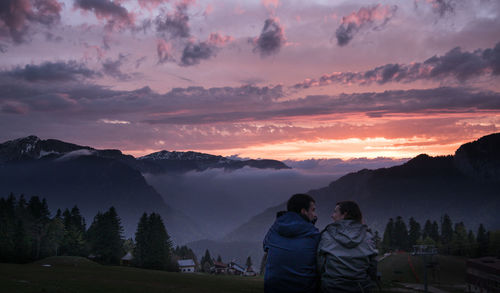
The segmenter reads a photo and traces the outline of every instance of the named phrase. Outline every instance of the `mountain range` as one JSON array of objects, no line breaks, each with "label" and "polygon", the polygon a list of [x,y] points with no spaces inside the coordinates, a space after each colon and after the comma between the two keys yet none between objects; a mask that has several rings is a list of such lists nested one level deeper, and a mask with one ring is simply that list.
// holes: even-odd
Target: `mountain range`
[{"label": "mountain range", "polygon": [[[426,219],[439,221],[446,212],[454,222],[463,221],[467,228],[477,232],[478,225],[482,223],[489,229],[500,229],[500,218],[497,214],[500,206],[500,132],[483,137],[476,141],[464,144],[456,150],[455,155],[432,157],[422,154],[399,166],[372,170],[364,169],[344,176],[322,188],[311,190],[307,192],[316,199],[318,218],[317,226],[321,229],[332,221],[330,217],[337,202],[344,200],[355,200],[360,206],[365,222],[372,228],[382,233],[389,218],[400,216],[407,220],[412,216],[423,225]],[[225,236],[223,241],[252,241],[263,238],[267,230],[274,221],[277,211],[285,210],[287,204],[283,203],[267,209]]]},{"label": "mountain range", "polygon": [[230,170],[246,167],[280,169],[289,167],[279,161],[269,160],[232,160],[220,156],[191,152],[175,152],[161,151],[137,159],[118,150],[99,150],[86,146],[82,146],[52,139],[41,140],[36,135],[0,143],[0,196],[6,196],[12,192],[17,195],[36,196],[46,198],[52,210],[70,208],[77,204],[88,223],[100,211],[104,211],[113,205],[121,218],[126,237],[133,237],[138,221],[143,212],[158,212],[163,218],[174,241],[179,244],[205,238],[209,235],[190,217],[169,205],[157,191],[147,183],[143,175],[147,173],[160,173],[196,171],[219,168]]}]

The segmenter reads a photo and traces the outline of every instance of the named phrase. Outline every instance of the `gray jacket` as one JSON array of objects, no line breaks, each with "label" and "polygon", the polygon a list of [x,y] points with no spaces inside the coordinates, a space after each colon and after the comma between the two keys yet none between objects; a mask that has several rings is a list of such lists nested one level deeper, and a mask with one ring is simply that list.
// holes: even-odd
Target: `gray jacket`
[{"label": "gray jacket", "polygon": [[366,292],[374,288],[377,274],[376,270],[377,264],[375,258],[378,254],[373,241],[371,232],[368,230],[366,225],[350,220],[341,220],[328,225],[322,233],[318,248],[318,269],[321,280],[321,292]]}]

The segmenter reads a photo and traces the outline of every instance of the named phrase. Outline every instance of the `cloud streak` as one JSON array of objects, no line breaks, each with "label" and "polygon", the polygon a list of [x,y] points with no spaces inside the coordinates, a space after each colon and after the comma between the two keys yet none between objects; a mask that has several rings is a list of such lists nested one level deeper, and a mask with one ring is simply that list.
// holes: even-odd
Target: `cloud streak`
[{"label": "cloud streak", "polygon": [[73,61],[66,62],[45,62],[39,65],[26,65],[23,67],[17,67],[9,71],[0,72],[0,74],[8,76],[17,79],[21,79],[30,82],[47,81],[54,82],[63,82],[80,80],[86,78],[92,78],[100,76],[100,73],[88,68],[84,64]]},{"label": "cloud streak", "polygon": [[422,62],[418,62],[409,64],[388,64],[363,72],[338,72],[324,75],[317,79],[307,79],[300,83],[295,84],[293,88],[305,88],[335,84],[342,84],[346,85],[353,84],[368,85],[374,83],[381,84],[385,84],[389,82],[406,83],[414,82],[420,80],[442,81],[448,79],[456,80],[460,82],[464,82],[479,76],[491,75],[496,76],[500,75],[500,41],[493,48],[483,49],[479,49],[472,52],[463,51],[459,46],[453,49],[442,56],[434,56]]},{"label": "cloud streak", "polygon": [[370,28],[375,29],[379,29],[389,22],[394,16],[397,10],[398,6],[383,6],[379,4],[371,7],[363,7],[347,16],[343,17],[340,25],[337,29],[335,34],[337,39],[337,44],[340,46],[346,46],[360,30]]}]

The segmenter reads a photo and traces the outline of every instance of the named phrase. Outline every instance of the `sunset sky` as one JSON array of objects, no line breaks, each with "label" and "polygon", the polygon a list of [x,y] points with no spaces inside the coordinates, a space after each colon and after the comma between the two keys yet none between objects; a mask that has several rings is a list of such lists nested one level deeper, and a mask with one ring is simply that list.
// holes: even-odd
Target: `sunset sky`
[{"label": "sunset sky", "polygon": [[45,139],[52,138],[99,148],[113,148],[138,156],[161,150],[196,151],[227,156],[284,159],[381,157],[408,158],[423,153],[434,155],[452,154],[463,143],[500,130],[500,0],[405,0],[393,1],[261,0],[247,1],[225,0],[2,0],[0,4],[0,142],[31,135]]}]

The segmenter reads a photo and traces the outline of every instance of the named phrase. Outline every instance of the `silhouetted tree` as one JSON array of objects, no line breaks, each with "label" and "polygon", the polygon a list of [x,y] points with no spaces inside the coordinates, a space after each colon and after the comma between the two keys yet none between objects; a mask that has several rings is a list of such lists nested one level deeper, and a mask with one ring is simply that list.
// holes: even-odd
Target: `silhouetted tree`
[{"label": "silhouetted tree", "polygon": [[246,262],[246,267],[249,268],[253,265],[252,261],[250,256],[248,256]]},{"label": "silhouetted tree", "polygon": [[123,229],[119,218],[113,206],[108,211],[103,214],[99,212],[94,218],[93,222],[89,228],[88,233],[88,239],[90,248],[90,252],[96,256],[96,259],[108,264],[119,264],[120,259],[124,255],[123,246]]},{"label": "silhouetted tree", "polygon": [[482,256],[486,256],[488,251],[488,247],[489,241],[488,236],[486,230],[483,225],[484,224],[480,224],[477,235],[476,239],[477,241],[477,256],[481,257]]},{"label": "silhouetted tree", "polygon": [[421,228],[419,223],[412,217],[410,217],[409,222],[409,228],[408,237],[409,247],[410,249],[414,246],[412,245],[416,245],[421,236]]},{"label": "silhouetted tree", "polygon": [[382,246],[385,253],[386,252],[392,250],[394,247],[394,221],[391,217],[388,222],[384,231]]},{"label": "silhouetted tree", "polygon": [[408,248],[408,231],[406,225],[401,216],[398,216],[394,224],[394,241],[395,239],[394,247],[398,249],[407,250]]},{"label": "silhouetted tree", "polygon": [[172,243],[160,215],[153,213],[149,216],[145,212],[140,219],[136,233],[134,256],[136,259],[136,265],[141,267],[162,270],[176,270],[174,263],[172,261]]},{"label": "silhouetted tree", "polygon": [[217,262],[221,262],[222,264],[222,259],[220,255],[218,255],[217,260]]}]

